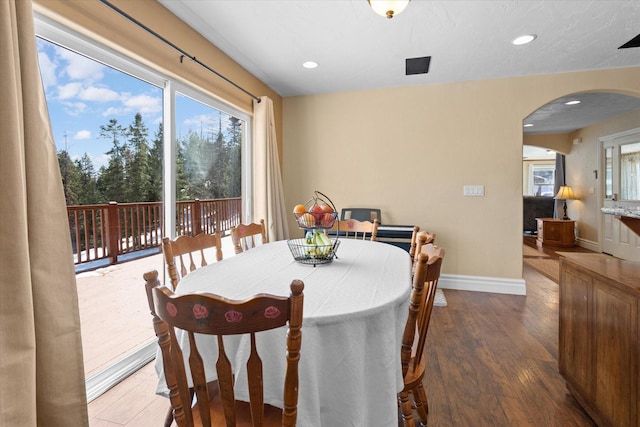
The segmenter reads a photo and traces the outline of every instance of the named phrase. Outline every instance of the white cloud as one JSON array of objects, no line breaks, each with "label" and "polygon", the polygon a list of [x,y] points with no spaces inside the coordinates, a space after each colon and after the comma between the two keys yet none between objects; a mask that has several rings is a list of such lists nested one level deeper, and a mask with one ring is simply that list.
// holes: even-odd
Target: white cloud
[{"label": "white cloud", "polygon": [[108,165],[109,159],[109,155],[105,154],[98,155],[90,153],[88,153],[93,165],[96,172],[98,172],[100,168],[104,166],[106,167]]},{"label": "white cloud", "polygon": [[[117,116],[137,113],[141,113],[143,116],[153,114],[162,111],[162,105],[160,97],[153,97],[143,94],[132,96],[127,93],[123,94],[119,95],[118,100],[122,100],[122,105],[118,106],[111,106],[107,108],[102,112],[102,116],[106,117],[111,116]],[[105,91],[105,99],[108,95]]]},{"label": "white cloud", "polygon": [[[109,161],[109,157],[107,154],[97,155],[88,152],[84,154],[86,154],[89,156],[95,172],[98,172],[102,166],[107,166]],[[83,156],[77,154],[70,157],[74,161],[79,161]]]},{"label": "white cloud", "polygon": [[87,101],[94,101],[103,102],[116,101],[120,99],[120,95],[116,92],[110,89],[102,87],[90,86],[81,90],[78,94],[78,98]]},{"label": "white cloud", "polygon": [[191,117],[184,120],[183,123],[188,126],[201,127],[199,126],[208,127],[215,125],[217,128],[220,118],[218,113],[213,113],[211,114],[203,114]]},{"label": "white cloud", "polygon": [[76,117],[86,112],[87,106],[85,103],[79,102],[65,102],[64,104],[63,102],[65,112],[70,115]]},{"label": "white cloud", "polygon": [[162,110],[162,106],[161,101],[159,97],[152,97],[148,95],[144,94],[134,96],[130,97],[124,99],[123,104],[128,107],[130,111],[136,111],[142,114],[156,113]]},{"label": "white cloud", "polygon": [[[210,114],[202,114],[185,119],[183,122],[189,129],[201,129],[207,131],[211,131],[215,133],[218,131],[219,125],[224,132],[230,125],[229,115],[225,114],[219,114],[217,111]],[[221,120],[221,126],[219,123]]]},{"label": "white cloud", "polygon": [[91,131],[87,130],[81,130],[77,132],[76,133],[73,137],[73,139],[78,140],[86,140],[91,138]]},{"label": "white cloud", "polygon": [[97,81],[103,79],[105,66],[95,61],[75,53],[66,49],[58,48],[57,51],[58,56],[67,61],[65,72],[70,79],[78,80]]},{"label": "white cloud", "polygon": [[57,81],[56,72],[56,63],[51,60],[47,54],[43,51],[38,51],[38,58],[40,66],[40,72],[43,84],[45,90],[55,85]]},{"label": "white cloud", "polygon": [[124,114],[128,111],[124,108],[122,108],[110,107],[103,111],[101,115],[104,117],[115,116],[119,116]]},{"label": "white cloud", "polygon": [[62,100],[71,98],[76,97],[82,88],[82,84],[78,82],[72,82],[58,87],[58,98]]}]

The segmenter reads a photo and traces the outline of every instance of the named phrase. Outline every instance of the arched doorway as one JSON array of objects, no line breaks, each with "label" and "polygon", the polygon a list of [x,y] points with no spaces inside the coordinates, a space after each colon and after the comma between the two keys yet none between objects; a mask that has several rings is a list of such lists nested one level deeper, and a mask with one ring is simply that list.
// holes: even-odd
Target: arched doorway
[{"label": "arched doorway", "polygon": [[[602,251],[603,220],[600,210],[603,204],[604,195],[602,153],[600,138],[636,127],[640,116],[640,98],[619,93],[601,91],[566,95],[542,106],[533,112],[523,120],[523,145],[539,147],[566,154],[565,182],[573,187],[578,199],[568,203],[569,216],[576,220],[577,245],[598,252]],[[524,182],[525,176],[523,171],[523,196],[527,194]],[[525,208],[523,204],[523,215],[526,215]]]}]

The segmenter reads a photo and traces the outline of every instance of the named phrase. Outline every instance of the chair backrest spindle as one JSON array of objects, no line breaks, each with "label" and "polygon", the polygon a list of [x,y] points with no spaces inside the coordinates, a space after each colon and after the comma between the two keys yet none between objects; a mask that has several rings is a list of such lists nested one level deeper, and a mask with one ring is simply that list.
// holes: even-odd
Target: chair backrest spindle
[{"label": "chair backrest spindle", "polygon": [[260,236],[260,244],[266,244],[268,240],[267,239],[265,224],[262,218],[259,223],[241,224],[231,228],[231,236],[235,252],[237,254],[241,253],[256,246],[256,240],[257,236]]},{"label": "chair backrest spindle", "polygon": [[344,221],[336,220],[330,230],[337,232],[340,237],[352,238],[366,240],[368,239],[374,241],[377,239],[377,235],[379,223],[378,219],[374,219],[373,222],[367,221],[360,221],[353,219],[349,219]]},{"label": "chair backrest spindle", "polygon": [[[215,254],[217,262],[223,259],[221,236],[218,232],[213,234],[202,233],[192,237],[184,235],[172,240],[167,237],[163,238],[163,249],[164,257],[173,290],[175,290],[178,285],[180,278],[197,268],[195,260],[194,254],[198,254],[200,267],[208,265],[205,254],[205,249],[215,248]],[[175,261],[176,256],[179,260],[180,264],[180,273],[178,274]],[[184,261],[188,256],[188,262]]]}]

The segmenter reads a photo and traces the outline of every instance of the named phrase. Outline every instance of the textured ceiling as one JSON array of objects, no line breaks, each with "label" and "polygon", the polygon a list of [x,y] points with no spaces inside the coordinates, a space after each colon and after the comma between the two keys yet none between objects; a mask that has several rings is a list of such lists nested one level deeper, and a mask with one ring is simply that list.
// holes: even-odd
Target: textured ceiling
[{"label": "textured ceiling", "polygon": [[[557,133],[565,133],[577,130],[582,128],[640,108],[640,98],[612,93],[583,93],[560,98],[536,110],[524,120],[524,124],[531,124],[535,126],[528,128],[524,128],[524,132],[528,134]],[[567,106],[565,103],[574,100],[581,100],[580,104]]]},{"label": "textured ceiling", "polygon": [[[365,0],[157,0],[281,95],[289,96],[511,77],[619,67],[640,66],[640,48],[617,49],[640,33],[640,1],[593,0],[493,1],[453,1],[413,0],[404,12],[390,20],[376,15]],[[605,111],[584,102],[569,116],[563,115],[567,111],[551,104],[532,114],[535,127],[525,129],[525,133],[563,132],[601,120]],[[640,108],[637,99],[609,94],[589,96],[589,101],[607,102],[606,114]],[[405,58],[432,56],[428,74],[405,75]],[[529,45],[515,46],[510,43],[518,35],[536,33],[537,39]],[[302,67],[302,63],[310,60],[318,62],[320,66],[311,70]]]}]

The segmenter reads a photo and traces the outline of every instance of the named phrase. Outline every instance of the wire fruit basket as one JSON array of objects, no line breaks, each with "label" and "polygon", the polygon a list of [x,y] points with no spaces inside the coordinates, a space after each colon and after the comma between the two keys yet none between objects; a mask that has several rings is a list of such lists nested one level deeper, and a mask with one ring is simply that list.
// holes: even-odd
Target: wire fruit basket
[{"label": "wire fruit basket", "polygon": [[300,228],[307,230],[305,238],[299,239],[291,239],[287,241],[290,250],[295,260],[304,264],[309,264],[314,265],[330,263],[336,257],[336,251],[339,245],[339,241],[337,236],[332,239],[326,234],[326,230],[332,228],[337,218],[337,210],[335,206],[328,196],[318,191],[314,191],[314,196],[304,205],[297,205],[294,209],[294,215],[297,223]]},{"label": "wire fruit basket", "polygon": [[338,239],[330,239],[331,244],[327,245],[317,245],[307,243],[307,238],[300,238],[298,239],[291,239],[287,241],[290,250],[295,260],[301,263],[313,265],[324,264],[330,263],[336,255],[335,254],[340,242]]},{"label": "wire fruit basket", "polygon": [[329,197],[318,191],[314,191],[314,197],[312,198],[303,205],[299,205],[294,208],[294,215],[299,227],[305,229],[331,229],[338,215],[337,210]]}]

